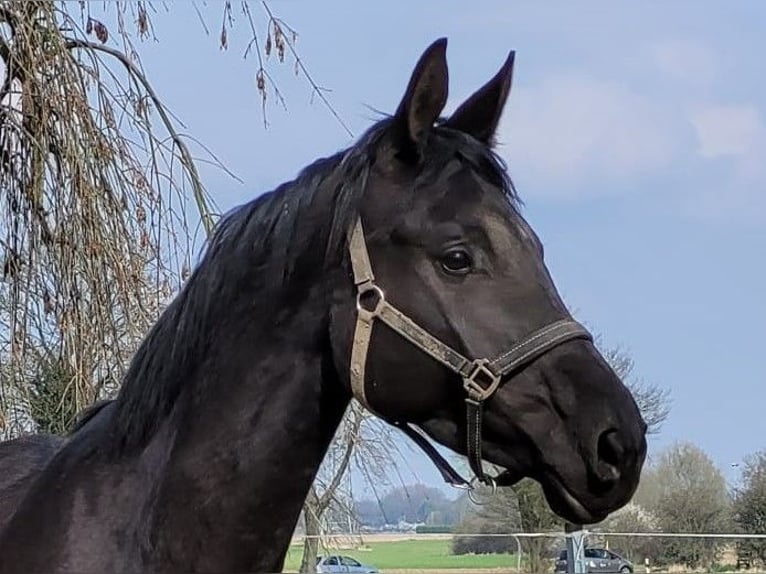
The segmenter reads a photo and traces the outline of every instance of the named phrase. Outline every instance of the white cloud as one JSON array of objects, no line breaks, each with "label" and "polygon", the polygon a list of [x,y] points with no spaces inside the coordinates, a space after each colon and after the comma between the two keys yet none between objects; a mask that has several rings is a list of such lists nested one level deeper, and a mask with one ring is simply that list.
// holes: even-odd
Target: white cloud
[{"label": "white cloud", "polygon": [[671,201],[686,215],[712,223],[763,226],[766,220],[766,111],[754,93],[750,101],[736,102],[726,96],[726,72],[706,45],[691,39],[653,43],[639,49],[643,82],[629,86],[616,80],[575,72],[551,74],[534,85],[515,86],[498,134],[502,153],[509,161],[512,176],[522,187],[524,194],[560,200],[576,200],[634,192],[663,194],[663,202]]},{"label": "white cloud", "polygon": [[718,59],[713,51],[707,46],[691,39],[672,39],[653,44],[649,49],[651,59],[659,71],[675,80],[693,84],[708,85],[713,83],[718,76]]},{"label": "white cloud", "polygon": [[[667,165],[678,151],[683,133],[683,123],[674,118],[669,110],[619,84],[580,75],[567,74],[550,77],[536,87],[514,90],[501,130],[499,141],[509,147],[507,154],[514,172],[521,172],[525,179],[542,182],[535,189],[550,195],[584,192],[576,180],[610,179],[615,183],[638,174],[655,171]],[[620,185],[593,185],[594,193],[619,193]]]},{"label": "white cloud", "polygon": [[695,129],[697,138],[699,155],[706,158],[714,158],[726,156],[743,157],[748,155],[764,134],[764,127],[757,109],[752,106],[724,105],[706,105],[692,110],[690,114],[690,120]]},{"label": "white cloud", "polygon": [[690,120],[695,129],[697,140],[697,154],[704,162],[716,162],[722,172],[723,181],[718,185],[708,187],[686,197],[688,209],[694,215],[710,221],[722,223],[730,222],[762,224],[766,222],[766,164],[763,159],[766,155],[766,125],[759,110],[750,105],[708,105],[696,107],[690,114]]}]

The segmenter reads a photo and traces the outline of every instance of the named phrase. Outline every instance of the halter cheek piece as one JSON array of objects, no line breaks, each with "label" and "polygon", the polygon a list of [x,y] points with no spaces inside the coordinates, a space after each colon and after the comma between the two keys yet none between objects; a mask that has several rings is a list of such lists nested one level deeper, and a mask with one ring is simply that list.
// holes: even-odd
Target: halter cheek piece
[{"label": "halter cheek piece", "polygon": [[[350,376],[352,392],[359,402],[372,412],[365,393],[365,368],[374,320],[378,319],[415,346],[459,375],[466,393],[467,455],[470,466],[477,479],[486,484],[496,485],[496,479],[485,474],[482,468],[482,404],[495,393],[504,377],[562,343],[578,338],[592,340],[590,333],[574,320],[562,320],[554,322],[532,333],[504,353],[492,360],[482,358],[471,360],[436,338],[387,301],[383,291],[375,282],[361,222],[358,218],[349,239],[349,249],[357,295],[356,307],[357,318],[351,353]],[[472,488],[471,484],[459,475],[428,441],[425,437],[408,424],[397,421],[387,421],[402,430],[421,447],[438,468],[446,482],[457,487]]]}]

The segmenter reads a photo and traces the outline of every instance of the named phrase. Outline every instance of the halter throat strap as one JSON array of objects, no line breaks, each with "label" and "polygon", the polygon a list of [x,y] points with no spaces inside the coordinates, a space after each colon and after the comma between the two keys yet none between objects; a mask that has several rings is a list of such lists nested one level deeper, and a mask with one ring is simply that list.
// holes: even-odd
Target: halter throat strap
[{"label": "halter throat strap", "polygon": [[[502,354],[491,360],[486,358],[470,359],[432,335],[387,301],[383,290],[376,284],[364,236],[361,220],[357,218],[349,240],[349,249],[356,291],[356,304],[357,318],[352,345],[350,368],[351,389],[356,399],[370,411],[385,419],[370,406],[365,390],[365,370],[374,321],[378,319],[422,351],[461,377],[466,395],[466,451],[470,466],[477,479],[487,484],[495,482],[494,478],[487,476],[482,469],[481,438],[483,403],[495,393],[504,377],[521,368],[548,351],[567,341],[578,339],[593,340],[590,334],[581,324],[569,319],[556,321],[534,332]],[[404,431],[432,460],[448,483],[465,487],[470,485],[438,453],[424,437],[405,423],[388,421]]]}]

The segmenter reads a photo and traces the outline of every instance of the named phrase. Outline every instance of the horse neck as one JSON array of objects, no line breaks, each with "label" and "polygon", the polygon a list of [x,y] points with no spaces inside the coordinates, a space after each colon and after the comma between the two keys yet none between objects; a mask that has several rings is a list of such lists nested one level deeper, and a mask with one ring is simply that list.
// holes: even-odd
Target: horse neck
[{"label": "horse neck", "polygon": [[322,334],[324,321],[318,312],[305,310],[268,332],[240,331],[237,343],[220,341],[203,375],[191,387],[195,396],[187,398],[172,416],[170,423],[177,428],[166,471],[160,481],[150,536],[155,556],[185,571],[280,571],[303,502],[350,399],[335,377],[327,336]]}]

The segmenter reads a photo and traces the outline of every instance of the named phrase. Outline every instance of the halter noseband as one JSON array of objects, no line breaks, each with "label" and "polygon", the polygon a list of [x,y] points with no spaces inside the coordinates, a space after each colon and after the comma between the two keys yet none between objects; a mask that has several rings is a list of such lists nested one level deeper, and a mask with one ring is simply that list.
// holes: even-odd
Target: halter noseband
[{"label": "halter noseband", "polygon": [[[361,219],[357,219],[349,240],[349,249],[357,295],[357,319],[353,341],[350,365],[350,377],[352,392],[359,402],[375,414],[365,395],[365,369],[374,320],[378,319],[415,346],[460,376],[466,393],[467,425],[467,455],[470,466],[477,479],[486,484],[496,484],[495,478],[486,475],[482,469],[481,436],[483,403],[494,394],[505,376],[566,341],[580,338],[592,340],[590,333],[576,321],[567,319],[554,322],[532,333],[495,359],[480,358],[471,360],[436,338],[387,301],[383,290],[376,284],[365,240]],[[407,423],[387,421],[401,429],[420,446],[439,469],[446,482],[456,486],[472,488],[470,483],[461,477],[424,437]],[[366,306],[364,300],[373,297],[372,307]]]}]

